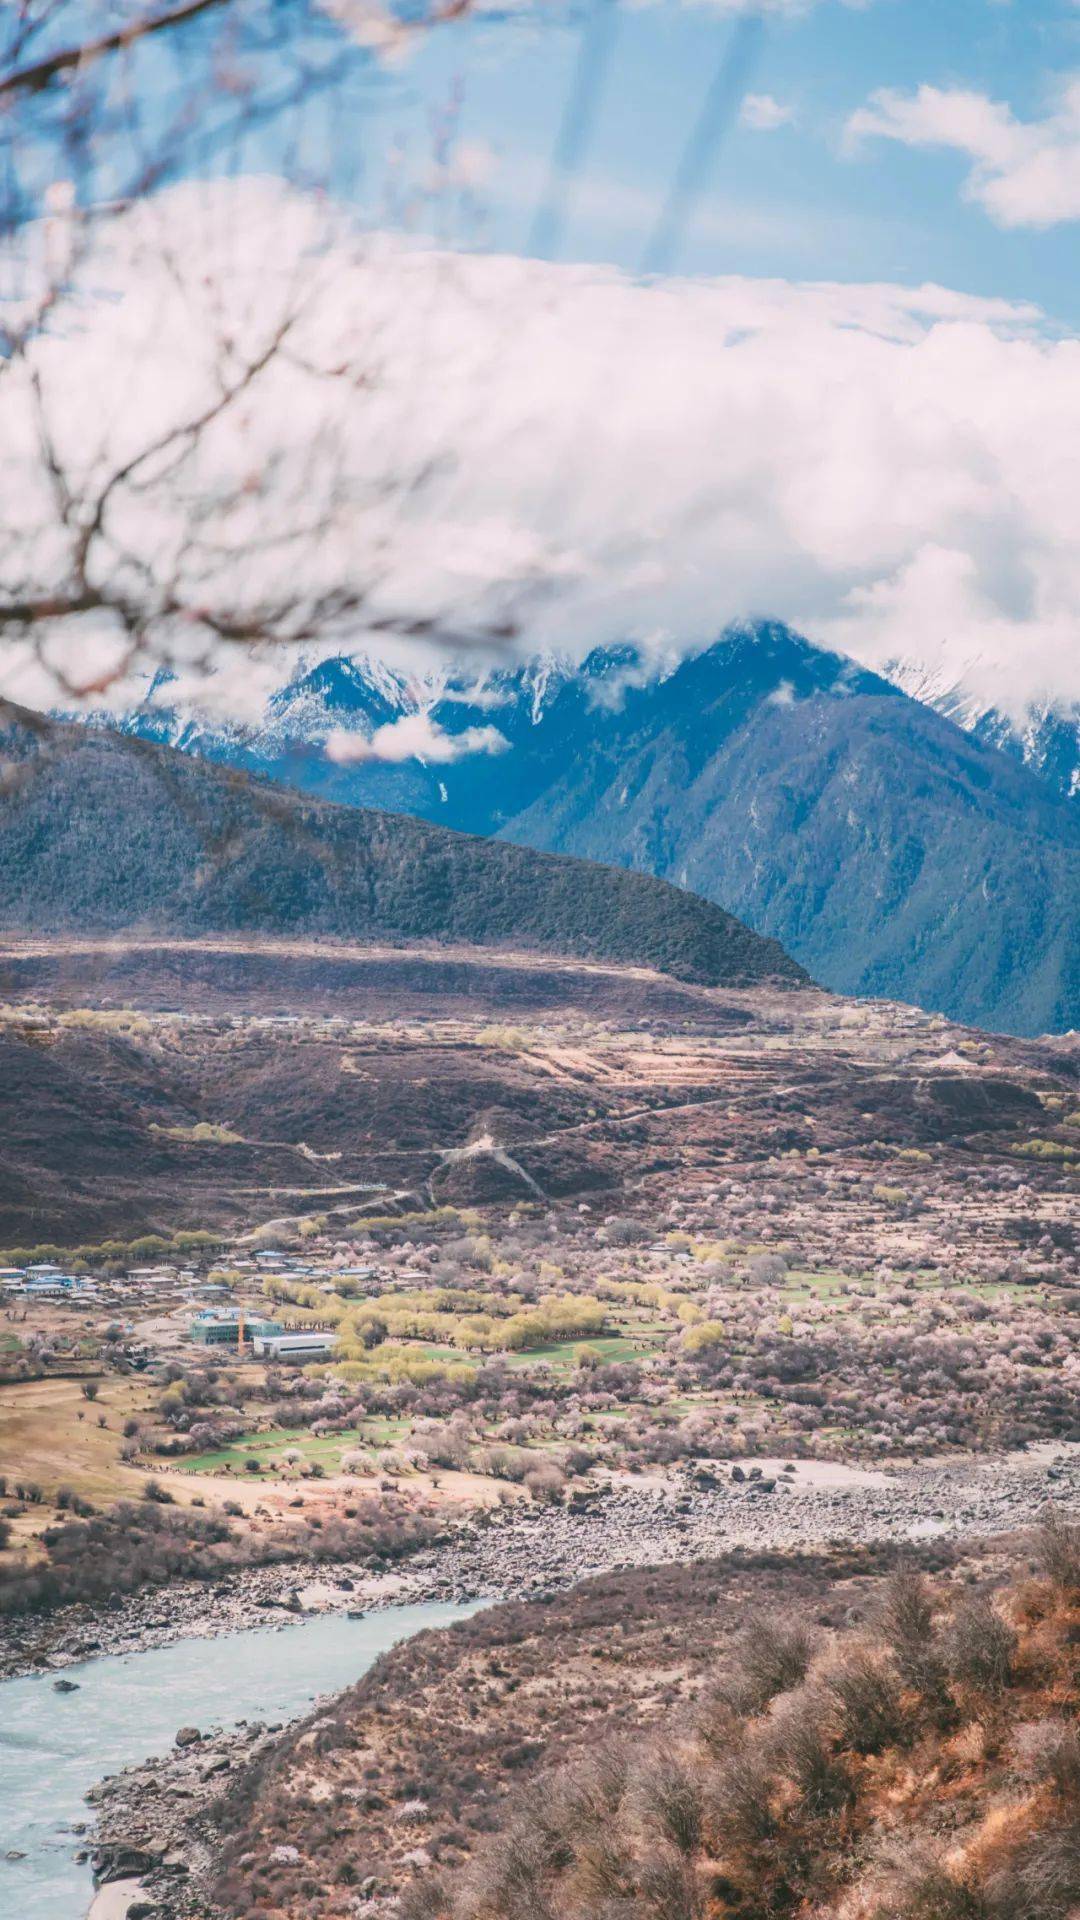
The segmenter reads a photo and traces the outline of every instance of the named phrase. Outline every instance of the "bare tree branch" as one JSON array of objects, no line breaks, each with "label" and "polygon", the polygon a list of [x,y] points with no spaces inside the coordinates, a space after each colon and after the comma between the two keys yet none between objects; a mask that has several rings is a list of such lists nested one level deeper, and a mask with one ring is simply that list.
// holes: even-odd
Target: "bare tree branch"
[{"label": "bare tree branch", "polygon": [[[232,650],[354,642],[358,629],[423,639],[470,623],[393,578],[395,529],[452,474],[452,452],[420,447],[409,421],[380,423],[379,462],[367,460],[357,395],[379,406],[383,383],[380,330],[394,327],[377,295],[366,323],[367,282],[349,277],[365,255],[359,225],[340,215],[342,151],[364,164],[360,137],[327,153],[325,114],[331,91],[351,129],[382,69],[367,28],[388,48],[469,14],[474,0],[375,0],[354,10],[346,0],[80,0],[43,0],[0,12],[0,366],[14,511],[0,518],[0,627],[19,687],[51,681],[72,698],[103,690],[135,669],[211,673]],[[264,208],[223,184],[261,181],[269,123],[285,213],[298,229],[280,235]],[[515,624],[493,616],[461,638],[461,645],[505,642]],[[454,115],[438,120],[436,180],[449,177]],[[146,337],[113,315],[138,314],[146,290]]]},{"label": "bare tree branch", "polygon": [[131,47],[140,41],[169,30],[181,27],[197,17],[231,4],[233,0],[186,0],[185,4],[151,15],[109,33],[71,45],[0,77],[0,101],[18,94],[42,92],[66,74],[100,58]]}]

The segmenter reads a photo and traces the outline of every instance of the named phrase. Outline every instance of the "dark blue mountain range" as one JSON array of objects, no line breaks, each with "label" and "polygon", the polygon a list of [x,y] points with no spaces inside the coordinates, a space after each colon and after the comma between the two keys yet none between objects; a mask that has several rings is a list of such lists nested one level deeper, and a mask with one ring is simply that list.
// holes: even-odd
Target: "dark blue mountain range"
[{"label": "dark blue mountain range", "polygon": [[[330,659],[281,688],[258,729],[211,732],[158,706],[126,716],[125,727],[283,780],[325,798],[412,813],[447,826],[651,872],[710,898],[781,943],[822,982],[841,991],[901,998],[988,1027],[1020,1032],[1059,1031],[1080,1023],[1080,808],[993,739],[981,739],[880,677],[774,623],[739,630],[660,673],[630,646],[593,652],[580,666],[545,660],[417,684],[364,661]],[[335,761],[325,752],[327,737],[344,736],[363,752],[375,731],[419,710],[452,739],[476,728],[497,729],[505,748],[442,761]]]}]

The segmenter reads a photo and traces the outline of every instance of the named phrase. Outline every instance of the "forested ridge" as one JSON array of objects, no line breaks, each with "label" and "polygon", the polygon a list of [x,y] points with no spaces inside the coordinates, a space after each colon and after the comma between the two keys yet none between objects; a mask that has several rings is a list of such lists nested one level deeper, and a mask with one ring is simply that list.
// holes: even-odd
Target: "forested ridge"
[{"label": "forested ridge", "polygon": [[241,930],[385,940],[415,939],[528,948],[657,969],[689,982],[736,985],[774,977],[796,983],[807,977],[775,941],[762,938],[715,905],[649,876],[450,831],[413,818],[316,801],[280,786],[137,739],[50,722],[8,706],[0,736],[1,924],[22,931],[114,931],[141,928],[187,934]]}]

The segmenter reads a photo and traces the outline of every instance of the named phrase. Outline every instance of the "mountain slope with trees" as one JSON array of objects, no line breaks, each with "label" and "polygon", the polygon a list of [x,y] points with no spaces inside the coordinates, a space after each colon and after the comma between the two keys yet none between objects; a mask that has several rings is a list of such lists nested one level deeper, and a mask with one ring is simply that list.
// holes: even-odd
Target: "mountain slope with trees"
[{"label": "mountain slope with trees", "polygon": [[0,734],[0,823],[4,855],[0,870],[0,924],[11,930],[83,932],[140,928],[179,933],[255,931],[391,941],[407,939],[517,947],[653,968],[702,985],[749,984],[771,978],[798,984],[807,977],[774,941],[762,939],[718,907],[653,878],[459,834],[412,819],[322,803],[147,742],[59,724],[10,708]]}]

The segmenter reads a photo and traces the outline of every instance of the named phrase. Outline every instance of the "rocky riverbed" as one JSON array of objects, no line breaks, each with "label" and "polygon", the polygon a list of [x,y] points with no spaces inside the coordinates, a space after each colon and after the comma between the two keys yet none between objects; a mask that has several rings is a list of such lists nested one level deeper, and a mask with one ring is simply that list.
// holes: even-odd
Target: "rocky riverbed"
[{"label": "rocky riverbed", "polygon": [[126,1920],[173,1920],[211,1913],[203,1886],[213,1861],[208,1813],[235,1771],[256,1763],[282,1729],[279,1724],[244,1723],[232,1730],[179,1729],[173,1750],[101,1783],[86,1796],[97,1817],[90,1859],[96,1882],[103,1888],[115,1885],[127,1896],[119,1908]]},{"label": "rocky riverbed", "polygon": [[1080,1445],[1038,1448],[1021,1455],[882,1469],[839,1468],[811,1463],[708,1463],[656,1477],[617,1481],[575,1494],[565,1506],[494,1508],[448,1523],[446,1539],[389,1573],[359,1565],[293,1564],[238,1573],[213,1584],[186,1582],[111,1601],[105,1608],[70,1607],[44,1618],[29,1615],[0,1624],[0,1675],[62,1667],[99,1653],[126,1653],[192,1636],[208,1637],[324,1610],[367,1609],[421,1599],[494,1599],[563,1587],[613,1567],[712,1557],[737,1548],[760,1551],[814,1549],[841,1544],[990,1536],[1029,1525],[1048,1502],[1080,1512]]}]

